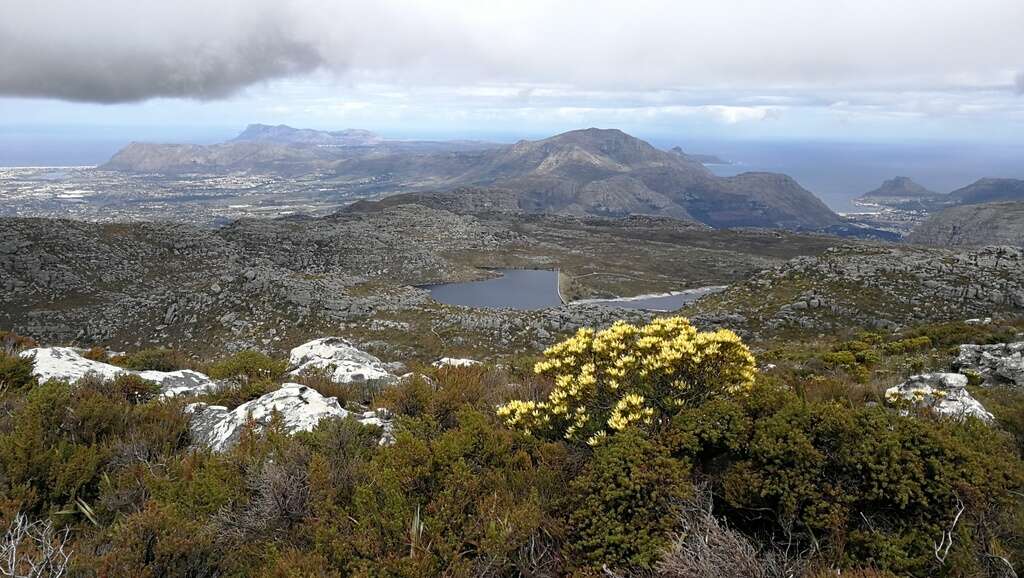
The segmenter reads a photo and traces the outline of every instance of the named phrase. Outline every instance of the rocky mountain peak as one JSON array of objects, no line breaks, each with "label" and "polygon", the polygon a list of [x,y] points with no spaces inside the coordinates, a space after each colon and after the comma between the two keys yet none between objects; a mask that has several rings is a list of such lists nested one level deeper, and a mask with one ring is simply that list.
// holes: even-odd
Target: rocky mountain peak
[{"label": "rocky mountain peak", "polygon": [[902,198],[927,197],[934,197],[939,194],[926,188],[909,177],[903,176],[896,176],[883,182],[880,187],[866,193],[861,197],[879,197]]}]

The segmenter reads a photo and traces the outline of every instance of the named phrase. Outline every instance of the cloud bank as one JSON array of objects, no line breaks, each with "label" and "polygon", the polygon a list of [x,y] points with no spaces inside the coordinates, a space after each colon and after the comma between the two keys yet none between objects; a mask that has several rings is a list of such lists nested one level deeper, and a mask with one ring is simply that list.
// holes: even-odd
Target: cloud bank
[{"label": "cloud bank", "polygon": [[[719,0],[715,2],[671,0],[492,0],[487,2],[434,0],[5,0],[0,7],[0,95],[105,103],[130,102],[159,97],[219,99],[257,83],[320,72],[349,83],[389,83],[404,86],[483,86],[514,83],[523,98],[530,98],[531,84],[564,86],[573,91],[666,90],[693,88],[724,90],[873,90],[889,92],[980,88],[1024,92],[1024,74],[1018,74],[1024,52],[1024,3],[1019,0],[830,0]],[[709,110],[727,122],[771,116],[771,108]]]}]

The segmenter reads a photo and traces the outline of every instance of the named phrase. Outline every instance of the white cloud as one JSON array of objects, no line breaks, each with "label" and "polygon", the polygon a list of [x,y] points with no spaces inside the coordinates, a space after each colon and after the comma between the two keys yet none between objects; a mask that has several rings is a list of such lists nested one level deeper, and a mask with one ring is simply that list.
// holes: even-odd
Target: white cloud
[{"label": "white cloud", "polygon": [[[348,85],[383,84],[408,88],[461,86],[469,98],[497,96],[520,101],[543,97],[541,86],[557,86],[564,99],[592,100],[593,94],[639,92],[656,101],[662,93],[685,89],[758,92],[765,99],[786,91],[878,90],[892,92],[1015,85],[1024,92],[1024,79],[1006,71],[1018,69],[1024,48],[1024,3],[1019,0],[828,0],[719,0],[715,2],[672,0],[487,0],[373,0],[5,0],[0,7],[0,94],[99,102],[124,102],[163,96],[214,99],[266,81],[324,71]],[[769,118],[768,101],[711,110],[725,123]],[[498,86],[509,93],[488,94]]]},{"label": "white cloud", "polygon": [[774,118],[778,118],[781,114],[780,109],[768,107],[753,107],[713,105],[704,107],[706,111],[728,124],[734,124],[747,121],[761,121]]}]

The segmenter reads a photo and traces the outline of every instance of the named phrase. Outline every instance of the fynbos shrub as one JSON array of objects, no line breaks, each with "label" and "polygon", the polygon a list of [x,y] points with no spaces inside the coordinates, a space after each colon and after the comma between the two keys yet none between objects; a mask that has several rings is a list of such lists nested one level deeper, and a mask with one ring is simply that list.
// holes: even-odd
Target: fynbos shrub
[{"label": "fynbos shrub", "polygon": [[633,424],[649,424],[671,416],[687,405],[698,405],[708,399],[737,393],[752,387],[756,361],[738,336],[730,331],[698,332],[684,317],[658,318],[642,328],[619,321],[601,332],[583,328],[573,337],[545,350],[546,359],[535,366],[536,373],[553,377],[556,386],[545,402],[515,400],[499,408],[498,412],[508,425],[532,433],[564,437],[569,440],[595,443],[607,434],[622,430]]}]

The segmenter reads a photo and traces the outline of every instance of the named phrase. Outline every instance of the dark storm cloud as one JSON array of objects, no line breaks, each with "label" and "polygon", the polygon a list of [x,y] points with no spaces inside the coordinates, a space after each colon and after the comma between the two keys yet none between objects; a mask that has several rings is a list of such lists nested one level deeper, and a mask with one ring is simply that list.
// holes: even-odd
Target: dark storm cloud
[{"label": "dark storm cloud", "polygon": [[12,96],[49,97],[69,100],[109,103],[143,100],[155,97],[221,98],[255,82],[309,72],[323,63],[315,45],[296,36],[289,13],[264,0],[220,2],[124,0],[87,1],[45,0],[37,2],[8,1],[0,9],[0,93]]},{"label": "dark storm cloud", "polygon": [[668,90],[691,86],[722,90],[770,90],[869,89],[895,92],[940,87],[1007,86],[1020,62],[1010,62],[1024,52],[1024,3],[1019,0],[844,0],[702,1],[664,0],[334,0],[1,0],[0,5],[0,96],[42,97],[105,103],[138,101],[156,97],[219,98],[256,83],[322,70],[342,80],[421,87],[483,85],[488,83],[557,84],[580,90]]},{"label": "dark storm cloud", "polygon": [[186,97],[204,100],[227,97],[241,88],[260,81],[311,71],[321,63],[318,54],[306,46],[278,39],[269,39],[241,45],[228,53],[210,53],[200,49],[181,49],[172,54],[156,54],[146,51],[132,51],[92,57],[86,62],[50,51],[35,54],[32,59],[8,60],[0,65],[0,88],[6,95],[28,97],[45,97],[101,103],[113,103],[144,100],[155,97]]}]

